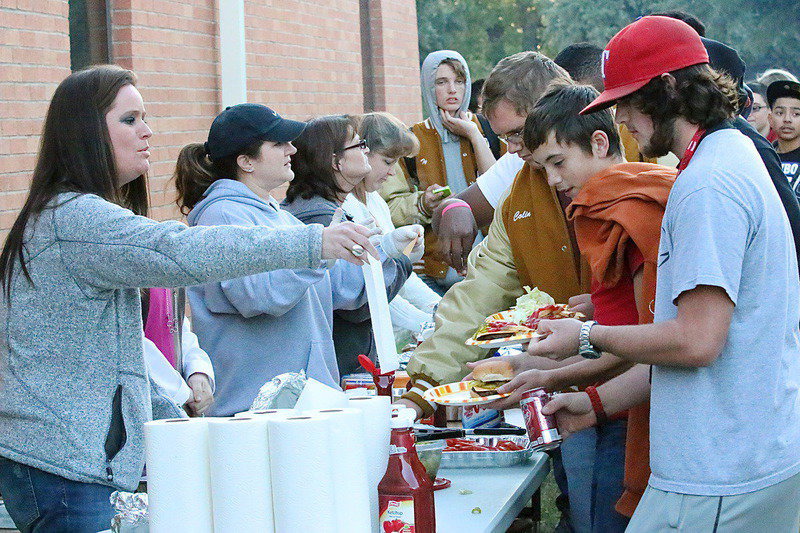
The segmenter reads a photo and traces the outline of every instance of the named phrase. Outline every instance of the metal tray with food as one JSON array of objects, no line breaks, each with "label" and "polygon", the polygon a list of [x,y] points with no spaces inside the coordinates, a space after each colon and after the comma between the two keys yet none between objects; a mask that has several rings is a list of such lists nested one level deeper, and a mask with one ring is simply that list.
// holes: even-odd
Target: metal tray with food
[{"label": "metal tray with food", "polygon": [[524,463],[530,459],[533,453],[527,436],[516,437],[512,436],[501,437],[476,437],[468,439],[479,445],[496,447],[500,441],[510,441],[523,449],[510,451],[504,450],[453,451],[446,451],[442,452],[441,468],[470,468],[493,467],[506,467]]}]

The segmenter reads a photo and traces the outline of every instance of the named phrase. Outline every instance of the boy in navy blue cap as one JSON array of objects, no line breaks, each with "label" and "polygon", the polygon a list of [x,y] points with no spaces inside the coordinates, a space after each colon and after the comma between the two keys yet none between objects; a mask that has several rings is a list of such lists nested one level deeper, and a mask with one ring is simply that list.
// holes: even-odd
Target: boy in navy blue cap
[{"label": "boy in navy blue cap", "polygon": [[769,121],[772,128],[776,133],[777,137],[774,145],[781,159],[783,171],[797,195],[800,184],[800,83],[786,80],[782,80],[771,83],[767,89],[767,98],[770,109]]}]

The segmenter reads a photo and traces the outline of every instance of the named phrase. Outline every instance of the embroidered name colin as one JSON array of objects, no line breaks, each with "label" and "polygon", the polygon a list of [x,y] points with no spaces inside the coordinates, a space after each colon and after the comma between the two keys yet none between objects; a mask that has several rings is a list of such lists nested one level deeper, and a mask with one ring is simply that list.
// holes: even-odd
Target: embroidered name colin
[{"label": "embroidered name colin", "polygon": [[527,218],[531,216],[531,213],[526,210],[521,212],[519,211],[515,212],[513,218],[514,221],[517,221],[521,219]]}]

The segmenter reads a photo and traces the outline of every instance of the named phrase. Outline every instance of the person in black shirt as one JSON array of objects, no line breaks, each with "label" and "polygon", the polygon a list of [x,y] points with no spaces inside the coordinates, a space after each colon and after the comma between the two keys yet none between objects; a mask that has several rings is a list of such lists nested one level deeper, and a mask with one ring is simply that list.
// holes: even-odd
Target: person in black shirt
[{"label": "person in black shirt", "polygon": [[770,124],[777,137],[774,145],[781,160],[783,172],[793,190],[800,198],[800,83],[792,81],[782,80],[771,83],[767,89],[767,98],[770,109]]},{"label": "person in black shirt", "polygon": [[[798,201],[797,190],[792,187],[786,176],[782,167],[782,158],[787,155],[779,156],[772,144],[764,137],[746,120],[739,114],[731,121],[723,123],[723,127],[733,127],[751,139],[763,162],[777,191],[788,218],[794,239],[797,256],[800,265],[800,205]],[[739,87],[740,97],[739,113],[746,109],[747,99],[742,80],[745,74],[745,65],[736,50],[722,43],[706,38],[701,38],[709,56],[710,64],[715,70],[724,72],[733,78]],[[800,132],[800,119],[795,119],[796,128]],[[798,84],[798,98],[800,98],[800,84]],[[796,105],[800,105],[800,100],[794,100]],[[795,161],[800,160],[798,156]]]}]

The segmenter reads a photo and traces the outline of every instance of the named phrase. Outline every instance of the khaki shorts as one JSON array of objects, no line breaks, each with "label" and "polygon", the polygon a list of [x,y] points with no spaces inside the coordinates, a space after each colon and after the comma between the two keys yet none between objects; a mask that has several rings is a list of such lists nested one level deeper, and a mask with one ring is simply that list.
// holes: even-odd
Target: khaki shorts
[{"label": "khaki shorts", "polygon": [[729,496],[698,496],[662,491],[648,486],[627,528],[626,533],[684,532],[689,533],[797,533],[800,529],[800,473],[786,480],[754,492]]}]

